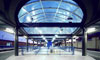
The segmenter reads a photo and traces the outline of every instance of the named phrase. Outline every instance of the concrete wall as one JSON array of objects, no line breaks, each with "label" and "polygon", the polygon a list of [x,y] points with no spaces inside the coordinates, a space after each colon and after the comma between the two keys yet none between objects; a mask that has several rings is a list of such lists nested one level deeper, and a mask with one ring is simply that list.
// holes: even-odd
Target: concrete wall
[{"label": "concrete wall", "polygon": [[[87,41],[87,48],[90,49],[95,49],[93,50],[98,49],[96,50],[100,49],[100,41],[99,37],[92,37],[92,39]],[[82,48],[82,41],[78,41],[74,43],[74,47]]]},{"label": "concrete wall", "polygon": [[96,41],[96,38],[92,38],[92,39],[93,40],[87,41],[87,48],[90,48],[95,49],[96,47],[96,43],[95,45]]}]

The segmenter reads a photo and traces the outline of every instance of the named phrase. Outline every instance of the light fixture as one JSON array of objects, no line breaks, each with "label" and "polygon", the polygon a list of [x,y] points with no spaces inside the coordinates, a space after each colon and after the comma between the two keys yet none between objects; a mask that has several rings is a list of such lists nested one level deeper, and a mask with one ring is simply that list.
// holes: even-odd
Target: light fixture
[{"label": "light fixture", "polygon": [[46,41],[47,43],[47,39],[42,35],[42,37],[41,35],[42,39]]},{"label": "light fixture", "polygon": [[55,36],[52,40],[52,42],[56,39]]},{"label": "light fixture", "polygon": [[36,26],[35,29],[38,29]]},{"label": "light fixture", "polygon": [[23,37],[26,38],[28,37],[24,35]]},{"label": "light fixture", "polygon": [[73,36],[74,39],[78,39],[80,37],[76,36]]},{"label": "light fixture", "polygon": [[44,38],[43,34],[41,37]]},{"label": "light fixture", "polygon": [[[43,37],[41,38],[47,42],[47,40],[43,35],[40,37]],[[40,30],[36,27],[37,28],[34,28],[38,30],[40,34],[42,34],[42,31]]]},{"label": "light fixture", "polygon": [[71,39],[67,40],[69,41],[65,41],[67,42],[71,42]]},{"label": "light fixture", "polygon": [[43,39],[46,41],[44,42],[48,42],[47,39]]},{"label": "light fixture", "polygon": [[32,21],[29,15],[28,17],[27,15],[26,20],[27,18],[27,22],[31,22]]},{"label": "light fixture", "polygon": [[6,28],[4,31],[11,33],[14,33],[14,30],[10,28]]},{"label": "light fixture", "polygon": [[61,29],[60,32],[61,33],[62,33]]},{"label": "light fixture", "polygon": [[39,33],[42,34],[42,32],[43,31],[39,30]]},{"label": "light fixture", "polygon": [[96,28],[94,27],[90,28],[88,28],[86,32],[87,33],[91,33],[96,31]]},{"label": "light fixture", "polygon": [[56,39],[58,36],[59,35],[55,35]]}]

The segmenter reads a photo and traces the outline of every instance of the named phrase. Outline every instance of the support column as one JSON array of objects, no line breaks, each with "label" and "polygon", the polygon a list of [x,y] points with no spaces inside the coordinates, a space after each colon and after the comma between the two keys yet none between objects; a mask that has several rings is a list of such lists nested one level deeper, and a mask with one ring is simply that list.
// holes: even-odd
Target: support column
[{"label": "support column", "polygon": [[40,46],[42,46],[42,39],[40,42]]},{"label": "support column", "polygon": [[73,39],[71,35],[71,51],[73,51]]},{"label": "support column", "polygon": [[18,49],[19,51],[18,46],[18,27],[16,27],[15,30],[15,37],[14,46],[15,52],[15,56],[16,56],[20,55],[17,53],[19,52]]},{"label": "support column", "polygon": [[64,41],[65,43],[65,47],[66,45],[66,39]]},{"label": "support column", "polygon": [[28,46],[29,46],[28,42],[28,38],[27,37],[26,48],[28,53]]},{"label": "support column", "polygon": [[37,47],[38,45],[38,40],[37,42]]},{"label": "support column", "polygon": [[34,46],[34,39],[33,41],[33,48]]},{"label": "support column", "polygon": [[77,46],[76,46],[78,49],[78,39],[77,42]]},{"label": "support column", "polygon": [[71,36],[71,47],[73,47],[73,38]]},{"label": "support column", "polygon": [[85,32],[85,28],[81,28],[83,29],[83,34],[82,47],[82,56],[86,56],[87,44],[87,33]]}]

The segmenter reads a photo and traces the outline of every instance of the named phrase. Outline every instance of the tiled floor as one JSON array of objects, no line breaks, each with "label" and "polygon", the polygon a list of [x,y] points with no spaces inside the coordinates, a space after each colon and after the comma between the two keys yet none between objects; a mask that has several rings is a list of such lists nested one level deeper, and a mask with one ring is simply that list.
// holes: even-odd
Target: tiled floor
[{"label": "tiled floor", "polygon": [[91,57],[87,56],[70,56],[58,55],[25,55],[23,56],[16,56],[18,57],[12,56],[5,60],[96,60]]},{"label": "tiled floor", "polygon": [[[70,52],[66,50],[67,51],[61,50],[63,49],[53,48],[53,52],[51,54],[50,49],[44,47],[40,49],[34,50],[32,50],[28,52],[24,51],[25,56],[26,55],[29,54],[27,55],[31,54],[44,55],[48,55],[46,54],[53,55],[72,55],[73,52],[70,51]],[[38,51],[39,50],[39,52],[36,53],[36,51]]]},{"label": "tiled floor", "polygon": [[[89,56],[81,56],[81,53],[77,51],[75,51],[75,55],[58,55],[60,54],[56,55],[51,54],[53,55],[38,55],[40,54],[34,55],[33,52],[29,52],[22,56],[23,55],[16,56],[12,55],[14,56],[11,56],[5,60],[96,60]],[[44,50],[42,50],[41,49],[39,53],[42,53],[40,52]]]}]

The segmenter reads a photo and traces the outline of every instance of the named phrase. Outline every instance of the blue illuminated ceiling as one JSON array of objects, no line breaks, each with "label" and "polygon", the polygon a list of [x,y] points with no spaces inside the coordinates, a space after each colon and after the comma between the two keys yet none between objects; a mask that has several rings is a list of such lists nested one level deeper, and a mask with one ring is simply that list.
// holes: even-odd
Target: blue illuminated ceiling
[{"label": "blue illuminated ceiling", "polygon": [[65,28],[53,27],[44,27],[36,28],[38,27],[34,28],[30,27],[31,28],[27,27],[29,28],[26,27],[24,28],[26,31],[27,32],[30,34],[70,34],[76,30],[76,28]]},{"label": "blue illuminated ceiling", "polygon": [[[77,3],[76,3],[72,0],[31,0],[25,4],[20,10],[19,15],[18,13],[19,22],[22,23],[70,23],[68,22],[76,23],[80,23],[82,22],[83,14],[82,10],[80,8]],[[65,28],[61,27],[63,28],[59,27],[41,27],[43,28],[37,27],[24,27],[25,31],[29,34],[72,34],[77,28],[78,27],[73,28],[71,27],[72,28],[67,27]]]}]

